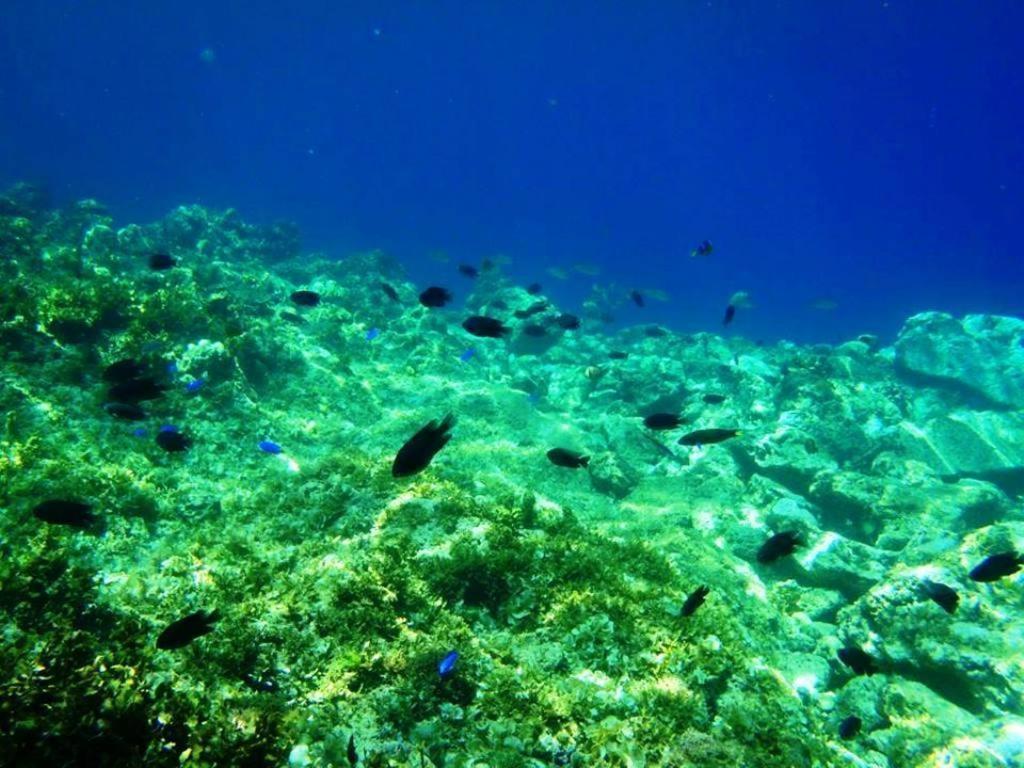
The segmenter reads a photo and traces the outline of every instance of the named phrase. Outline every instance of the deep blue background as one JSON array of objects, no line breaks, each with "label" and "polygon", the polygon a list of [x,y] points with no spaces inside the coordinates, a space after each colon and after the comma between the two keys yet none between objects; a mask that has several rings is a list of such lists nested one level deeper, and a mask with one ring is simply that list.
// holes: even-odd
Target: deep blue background
[{"label": "deep blue background", "polygon": [[[377,246],[398,254],[419,282],[434,280],[466,292],[453,267],[426,258],[440,248],[462,261],[505,252],[517,279],[539,279],[562,301],[577,302],[594,280],[669,290],[671,302],[620,312],[625,320],[658,320],[686,330],[718,328],[722,309],[733,290],[748,289],[757,307],[740,315],[733,329],[752,337],[834,341],[865,330],[892,336],[906,315],[926,308],[1022,314],[1024,281],[1024,86],[1024,4],[1017,2],[849,2],[343,3],[304,3],[298,12],[279,3],[103,2],[7,0],[0,37],[0,181],[45,180],[62,201],[91,195],[109,204],[120,221],[149,220],[186,201],[239,209],[250,220],[296,219],[308,247],[342,252]],[[579,261],[601,263],[605,275],[559,283],[542,270]],[[706,236],[716,244],[711,260],[690,260],[691,246]],[[840,304],[833,313],[808,309],[808,303],[827,296]]]}]

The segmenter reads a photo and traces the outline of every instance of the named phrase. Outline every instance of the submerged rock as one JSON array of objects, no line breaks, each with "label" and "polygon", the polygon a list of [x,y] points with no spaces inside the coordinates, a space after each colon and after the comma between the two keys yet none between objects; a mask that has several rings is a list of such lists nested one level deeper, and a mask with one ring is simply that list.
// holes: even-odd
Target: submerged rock
[{"label": "submerged rock", "polygon": [[1024,409],[1024,321],[1016,318],[990,315],[967,315],[962,321],[942,312],[927,312],[910,317],[895,343],[895,363],[897,371],[977,398],[995,407]]}]

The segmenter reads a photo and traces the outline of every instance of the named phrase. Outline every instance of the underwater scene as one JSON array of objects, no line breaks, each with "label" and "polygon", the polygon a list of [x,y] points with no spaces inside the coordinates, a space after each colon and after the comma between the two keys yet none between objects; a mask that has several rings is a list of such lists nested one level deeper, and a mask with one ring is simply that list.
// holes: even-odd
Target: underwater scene
[{"label": "underwater scene", "polygon": [[1011,768],[1024,765],[1024,245],[1022,48],[1014,42],[1024,10],[1009,3],[927,3],[369,4],[139,4],[12,1],[0,39],[0,365],[0,766],[478,767]]}]

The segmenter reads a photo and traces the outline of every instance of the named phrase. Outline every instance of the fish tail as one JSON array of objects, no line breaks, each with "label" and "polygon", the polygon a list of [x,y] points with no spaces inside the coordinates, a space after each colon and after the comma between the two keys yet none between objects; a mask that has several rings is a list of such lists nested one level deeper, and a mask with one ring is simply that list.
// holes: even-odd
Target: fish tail
[{"label": "fish tail", "polygon": [[580,457],[579,462],[580,460],[580,465],[585,468],[589,466],[590,457],[583,456],[585,457]]}]

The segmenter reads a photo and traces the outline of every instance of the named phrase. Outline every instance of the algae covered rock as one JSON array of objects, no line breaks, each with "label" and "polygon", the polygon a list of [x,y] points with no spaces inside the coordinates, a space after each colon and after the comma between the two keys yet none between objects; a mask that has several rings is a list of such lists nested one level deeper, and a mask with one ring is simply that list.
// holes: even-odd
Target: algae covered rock
[{"label": "algae covered rock", "polygon": [[961,320],[940,312],[928,312],[913,316],[906,323],[895,344],[895,363],[898,370],[973,396],[997,407],[1024,408],[1024,319],[989,315],[968,315]]}]

